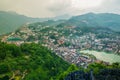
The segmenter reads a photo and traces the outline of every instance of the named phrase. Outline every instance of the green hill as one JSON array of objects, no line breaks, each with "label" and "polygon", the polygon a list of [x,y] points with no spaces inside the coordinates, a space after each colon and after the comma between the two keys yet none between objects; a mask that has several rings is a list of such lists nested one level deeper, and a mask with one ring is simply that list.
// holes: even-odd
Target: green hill
[{"label": "green hill", "polygon": [[[95,14],[93,13],[89,13],[87,14],[76,16],[73,17],[68,20],[65,21],[64,19],[64,23],[62,22],[63,23],[59,25],[63,25],[78,26],[80,27],[82,26],[83,27],[87,26],[88,27],[106,27],[116,31],[120,31],[120,15],[116,14],[108,13]],[[12,12],[8,12],[0,11],[0,35],[3,34],[4,34],[15,31],[17,29],[23,25],[24,24],[28,22],[31,23],[44,21],[53,19],[57,19],[57,17],[53,18],[35,18],[27,17],[23,15],[20,15],[16,13]],[[41,24],[45,24],[46,26],[46,23],[52,25],[57,23],[58,25],[59,21],[48,21]]]},{"label": "green hill", "polygon": [[47,18],[35,18],[27,17],[23,15],[20,15],[16,13],[12,12],[8,12],[0,11],[0,34],[4,34],[14,31],[20,27],[24,24],[28,22],[30,23],[33,22],[31,23],[35,22],[39,22],[47,20]]},{"label": "green hill", "polygon": [[[39,44],[33,44],[35,43],[29,44],[23,44],[20,46],[19,47],[13,44],[0,43],[1,47],[0,45],[0,80],[7,80],[11,78],[12,78],[12,80],[43,80],[48,80],[52,79],[56,80],[58,75],[59,75],[69,67],[69,64],[63,60],[46,48],[42,46]],[[3,79],[6,78],[8,79]]]},{"label": "green hill", "polygon": [[75,16],[68,20],[63,24],[61,25],[68,25],[73,26],[84,27],[88,26],[86,27],[102,27],[109,28],[116,31],[120,31],[120,15],[116,14],[108,13],[99,13],[101,14],[87,13],[89,14],[78,15],[80,16]]}]

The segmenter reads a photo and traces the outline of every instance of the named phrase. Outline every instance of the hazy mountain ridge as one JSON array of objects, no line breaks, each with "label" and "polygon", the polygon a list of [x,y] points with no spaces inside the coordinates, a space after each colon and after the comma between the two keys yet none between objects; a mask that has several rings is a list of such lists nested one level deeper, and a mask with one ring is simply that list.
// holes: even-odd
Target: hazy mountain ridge
[{"label": "hazy mountain ridge", "polygon": [[80,26],[79,27],[81,26],[84,27],[82,26],[87,27],[104,27],[109,28],[116,31],[120,31],[120,21],[119,23],[120,19],[120,15],[116,14],[108,13],[99,13],[101,14],[87,13],[89,14],[78,15],[80,16],[75,16],[70,19],[63,24],[66,25]]},{"label": "hazy mountain ridge", "polygon": [[[4,34],[14,31],[20,27],[24,24],[28,22],[30,23],[39,22],[47,21],[48,20],[62,20],[70,18],[70,16],[68,15],[64,15],[58,16],[51,18],[35,18],[29,17],[22,15],[20,15],[14,12],[10,12],[0,11],[0,34]],[[43,22],[45,23],[47,22]]]},{"label": "hazy mountain ridge", "polygon": [[[66,26],[72,26],[87,27],[104,27],[109,28],[116,31],[120,31],[120,15],[116,14],[108,13],[102,13],[98,14],[90,13],[85,14],[71,17],[71,19],[69,15],[67,15],[59,16],[51,18],[35,18],[27,17],[23,15],[20,15],[16,13],[12,12],[8,12],[0,11],[0,34],[4,34],[14,31],[20,27],[24,24],[28,22],[31,23],[38,22],[43,22],[44,23],[42,24],[46,24],[48,25],[49,23],[53,25],[53,22],[55,25],[57,21],[58,26],[59,24],[64,26],[68,25]],[[64,21],[63,20],[61,24],[61,22],[62,18]],[[44,22],[42,21],[46,21],[47,22]],[[50,21],[47,21],[48,19]]]},{"label": "hazy mountain ridge", "polygon": [[[111,52],[115,51],[118,55],[120,51],[119,42],[120,39],[119,32],[118,33],[108,28],[110,27],[105,27],[99,26],[98,21],[102,21],[101,16],[97,21],[93,20],[94,17],[95,19],[97,14],[96,14],[91,13],[83,15],[70,18],[72,19],[66,20],[56,20],[58,21],[51,20],[29,24],[16,31],[9,35],[4,37],[1,41],[10,43],[11,44],[2,43],[0,42],[1,46],[0,53],[0,61],[1,59],[0,68],[0,80],[7,79],[7,80],[12,77],[11,76],[15,74],[16,75],[11,78],[21,80],[23,79],[26,80],[65,80],[69,78],[69,74],[74,71],[76,76],[75,77],[81,76],[80,74],[76,73],[76,71],[82,70],[88,73],[88,76],[90,71],[91,70],[93,70],[94,78],[100,80],[104,79],[105,78],[106,80],[113,79],[119,79],[120,64],[118,63],[114,63],[110,66],[108,62],[100,61],[102,60],[97,60],[95,59],[97,58],[92,55],[88,55],[83,53],[81,55],[78,51],[78,49],[80,50],[87,49],[94,50]],[[84,76],[88,79],[83,79],[86,80],[90,80],[87,75]],[[117,73],[113,75],[114,71],[115,72]],[[77,64],[75,65],[74,66],[72,63]],[[32,43],[34,42],[38,44],[36,44]],[[116,18],[114,18],[115,20],[116,22]],[[71,65],[68,63],[70,63],[73,65]],[[61,60],[64,59],[65,61]],[[109,19],[105,20],[106,21]],[[68,25],[70,26],[65,26]],[[15,44],[17,45],[12,45]],[[20,46],[15,46],[18,45]],[[89,57],[84,57],[87,56]]]},{"label": "hazy mountain ridge", "polygon": [[33,18],[22,15],[20,15],[14,12],[8,12],[0,11],[0,34],[4,34],[14,31],[20,27],[24,24],[28,22],[31,23],[35,22],[39,22],[49,20],[46,18]]}]

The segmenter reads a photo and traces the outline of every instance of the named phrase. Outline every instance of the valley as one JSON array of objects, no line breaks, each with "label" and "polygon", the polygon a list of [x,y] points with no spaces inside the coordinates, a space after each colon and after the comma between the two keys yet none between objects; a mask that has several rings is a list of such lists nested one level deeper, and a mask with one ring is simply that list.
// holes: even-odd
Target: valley
[{"label": "valley", "polygon": [[[70,77],[68,74],[72,72],[77,71],[81,73],[82,72],[77,70],[81,70],[87,74],[91,77],[91,69],[93,69],[94,74],[93,72],[95,78],[99,78],[98,72],[104,79],[104,75],[102,75],[102,69],[106,69],[103,72],[111,70],[115,71],[114,68],[118,69],[116,74],[117,76],[119,72],[120,54],[120,32],[108,27],[92,26],[87,26],[78,21],[82,18],[76,20],[76,18],[75,17],[68,20],[50,20],[42,22],[30,23],[26,23],[16,30],[8,34],[1,36],[0,48],[1,50],[0,55],[1,55],[0,59],[1,63],[0,66],[3,66],[1,70],[3,69],[0,74],[0,78],[9,78],[17,80],[40,80],[38,79],[47,80],[63,80],[66,76]],[[12,66],[12,64],[15,65],[19,64],[17,65],[19,66]],[[113,75],[109,73],[105,75]],[[75,75],[79,73],[75,72]],[[38,74],[43,74],[41,75]]]},{"label": "valley", "polygon": [[[18,45],[20,45],[24,43],[40,43],[44,46],[51,50],[66,61],[70,63],[73,63],[79,66],[81,66],[81,65],[85,67],[90,63],[96,62],[98,61],[97,57],[94,55],[93,54],[88,56],[89,55],[80,54],[79,50],[80,51],[85,50],[90,50],[101,51],[105,52],[112,53],[118,56],[120,55],[120,38],[119,33],[111,30],[112,29],[97,27],[99,28],[93,27],[86,27],[68,26],[64,26],[60,25],[65,21],[56,21],[58,22],[52,21],[47,21],[42,23],[26,24],[18,30],[14,32],[9,35],[4,37],[2,40],[2,42],[12,43]],[[101,59],[100,61],[104,61],[106,65],[107,64],[112,63],[112,61],[106,60],[105,61]],[[116,61],[114,62],[120,62],[119,58],[118,61],[114,60]],[[91,56],[93,56],[97,58],[91,58]],[[101,54],[100,52],[99,54]]]},{"label": "valley", "polygon": [[120,0],[0,0],[0,80],[120,80]]}]

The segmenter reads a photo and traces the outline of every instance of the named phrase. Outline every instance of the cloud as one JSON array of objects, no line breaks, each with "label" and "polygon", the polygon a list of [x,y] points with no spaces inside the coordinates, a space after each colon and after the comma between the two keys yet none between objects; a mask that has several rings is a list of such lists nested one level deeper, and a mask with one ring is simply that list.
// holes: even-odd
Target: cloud
[{"label": "cloud", "polygon": [[[101,4],[102,5],[100,5],[96,7],[89,8],[78,10],[76,10],[76,13],[74,10],[74,14],[78,15],[91,12],[98,13],[113,13],[120,14],[120,0],[103,0]],[[97,1],[98,0],[96,0],[96,1]]]},{"label": "cloud", "polygon": [[[118,4],[120,4],[120,0],[100,0],[103,1],[99,6],[93,7],[87,7],[85,8],[81,6],[84,6],[83,4],[79,3],[76,4],[76,2],[74,5],[71,3],[78,1],[76,0],[0,0],[0,10],[7,11],[14,11],[20,14],[22,14],[32,17],[52,17],[62,15],[64,14],[77,15],[89,12],[103,12],[101,13],[107,12],[116,13],[120,14],[120,7],[119,9],[120,5]],[[99,1],[97,0],[90,0],[94,2],[93,3],[95,3],[95,1]],[[92,3],[88,3],[86,4],[85,5],[86,6],[90,4],[92,4]],[[80,0],[77,2],[81,2],[84,0]],[[77,6],[76,5],[79,7],[74,7],[72,6]],[[88,0],[84,1],[87,2],[87,1]]]},{"label": "cloud", "polygon": [[99,14],[99,12],[106,13],[115,13],[120,14],[120,0],[104,0],[101,6],[98,7],[93,9],[94,12],[98,12]]},{"label": "cloud", "polygon": [[71,1],[69,0],[54,0],[52,4],[48,7],[48,10],[55,14],[59,14],[58,15],[67,13],[69,10],[71,6]]},{"label": "cloud", "polygon": [[51,3],[53,1],[51,0],[0,0],[0,10],[7,11],[14,11],[18,13],[33,17],[50,17],[55,15],[48,10],[47,9]]}]

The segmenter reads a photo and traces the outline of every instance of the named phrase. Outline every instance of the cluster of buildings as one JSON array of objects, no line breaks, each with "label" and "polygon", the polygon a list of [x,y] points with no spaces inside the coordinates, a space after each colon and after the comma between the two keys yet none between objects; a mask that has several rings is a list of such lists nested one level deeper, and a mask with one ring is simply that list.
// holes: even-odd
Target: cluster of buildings
[{"label": "cluster of buildings", "polygon": [[75,64],[79,66],[84,66],[85,67],[90,63],[94,62],[94,59],[89,56],[84,54],[80,54],[79,50],[78,52],[77,49],[74,49],[66,47],[55,47],[57,48],[53,48],[53,51],[59,56],[68,62],[71,63]]},{"label": "cluster of buildings", "polygon": [[[19,30],[7,36],[4,36],[2,39],[3,42],[12,43],[16,44],[17,45],[21,45],[23,43],[33,43],[31,42],[37,43],[41,43],[42,45],[47,47],[53,51],[59,56],[70,63],[73,63],[79,66],[83,66],[85,67],[90,63],[94,62],[95,61],[99,62],[99,60],[95,60],[95,59],[90,57],[89,55],[81,54],[78,52],[81,50],[90,49],[92,50],[105,51],[117,53],[119,54],[120,52],[120,36],[118,35],[111,35],[110,33],[108,34],[105,32],[103,33],[110,37],[106,37],[102,38],[98,36],[103,34],[98,33],[94,33],[90,32],[89,33],[85,33],[81,31],[78,31],[74,29],[75,27],[65,27],[60,28],[53,26],[41,26],[40,24],[36,26],[32,26],[26,25],[24,26]],[[75,34],[80,34],[83,33],[81,36]],[[11,37],[14,39],[8,40]],[[15,39],[16,37],[17,39],[17,40]]]}]

